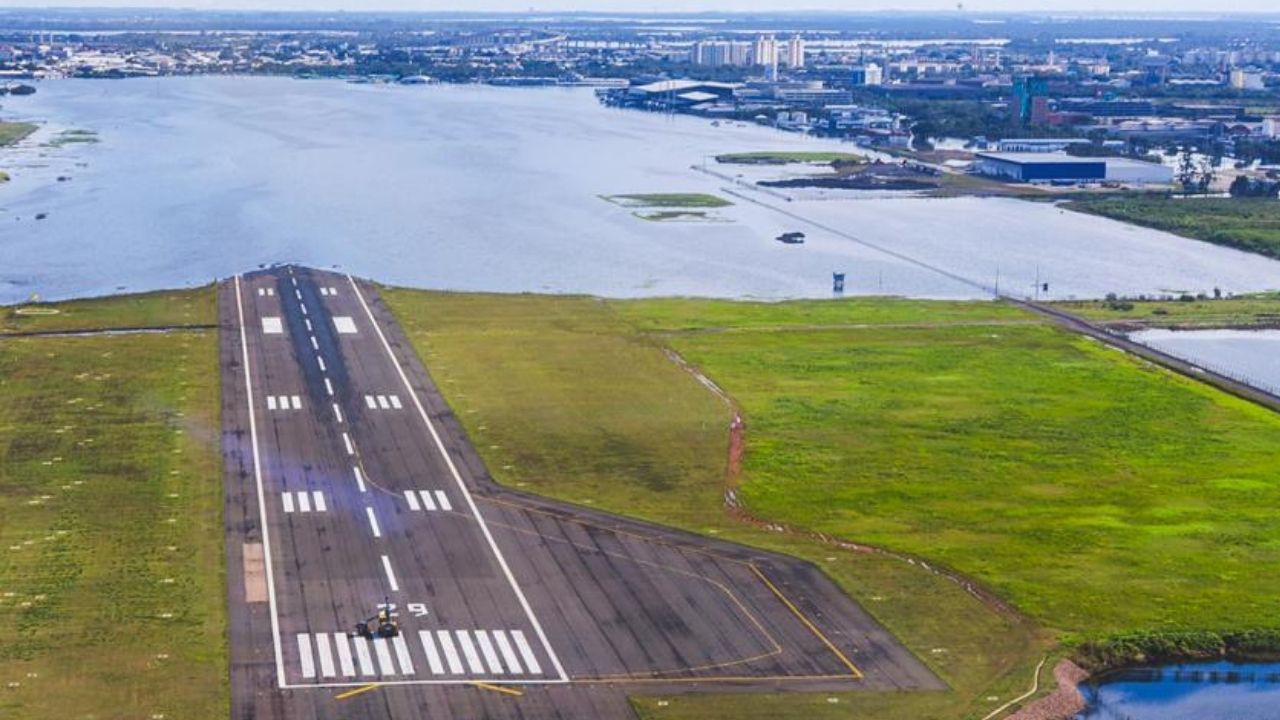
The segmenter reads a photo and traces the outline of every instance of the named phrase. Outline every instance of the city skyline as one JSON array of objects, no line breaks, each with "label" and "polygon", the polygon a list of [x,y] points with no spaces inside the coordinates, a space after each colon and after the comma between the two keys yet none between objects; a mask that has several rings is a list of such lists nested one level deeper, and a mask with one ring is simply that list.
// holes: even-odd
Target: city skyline
[{"label": "city skyline", "polygon": [[1128,13],[1224,15],[1228,14],[1276,12],[1275,4],[1266,0],[1239,0],[1227,11],[1205,11],[1203,3],[1190,0],[1163,2],[1155,0],[1117,0],[1105,3],[1082,4],[1060,0],[1036,3],[1031,7],[1021,0],[971,0],[961,3],[932,0],[908,0],[863,2],[853,7],[845,0],[806,0],[797,6],[788,7],[777,0],[544,0],[537,2],[518,0],[484,0],[477,2],[422,0],[375,0],[371,2],[357,2],[353,0],[53,0],[42,2],[0,0],[0,9],[63,8],[156,8],[194,9],[207,11],[228,10],[296,11],[509,12],[583,12],[664,13],[717,12],[890,12],[894,11],[953,13],[963,6],[963,11],[975,13],[1001,13],[1068,12],[1075,14],[1115,15]]}]

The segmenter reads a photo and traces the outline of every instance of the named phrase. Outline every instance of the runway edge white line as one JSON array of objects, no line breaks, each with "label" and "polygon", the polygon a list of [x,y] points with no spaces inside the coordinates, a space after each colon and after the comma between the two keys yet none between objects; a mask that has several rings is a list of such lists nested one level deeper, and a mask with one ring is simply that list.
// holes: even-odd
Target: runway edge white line
[{"label": "runway edge white line", "polygon": [[381,343],[392,362],[408,394],[447,465],[468,506],[508,581],[562,682],[568,683],[569,679],[542,626],[535,615],[516,579],[495,541],[468,488],[412,385],[354,278],[348,274],[347,279]]},{"label": "runway edge white line", "polygon": [[285,680],[284,661],[281,644],[270,540],[270,534],[267,518],[265,495],[257,433],[249,355],[246,332],[240,274],[234,278],[245,381],[246,401],[248,408],[252,453],[262,536],[269,605],[271,612],[271,624],[276,663],[277,685],[281,688],[287,687]]}]

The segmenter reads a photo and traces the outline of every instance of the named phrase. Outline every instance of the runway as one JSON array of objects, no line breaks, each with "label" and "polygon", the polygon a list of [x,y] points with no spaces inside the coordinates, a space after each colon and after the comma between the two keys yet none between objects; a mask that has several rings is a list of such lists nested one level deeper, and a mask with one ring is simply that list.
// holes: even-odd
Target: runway
[{"label": "runway", "polygon": [[[942,683],[817,569],[800,561],[506,490],[493,481],[372,284],[338,274],[287,265],[230,279],[218,287],[233,718],[630,718],[627,693],[770,690],[939,689]],[[395,638],[368,640],[348,633],[385,603],[395,613],[401,631]]]}]

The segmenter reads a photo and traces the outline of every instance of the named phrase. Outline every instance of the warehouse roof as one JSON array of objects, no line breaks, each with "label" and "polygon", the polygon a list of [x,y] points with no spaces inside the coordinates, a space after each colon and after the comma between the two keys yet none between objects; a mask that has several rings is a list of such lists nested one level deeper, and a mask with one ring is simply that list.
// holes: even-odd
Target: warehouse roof
[{"label": "warehouse roof", "polygon": [[981,158],[985,158],[1020,164],[1043,164],[1047,163],[1060,164],[1066,163],[1073,164],[1093,164],[1112,161],[1118,158],[1096,157],[1081,157],[1069,155],[1064,153],[1006,152],[981,152],[976,155]]},{"label": "warehouse roof", "polygon": [[1038,153],[1030,152],[1026,153],[1010,152],[981,152],[975,154],[981,158],[986,158],[1018,164],[1088,164],[1105,163],[1111,167],[1153,167],[1159,164],[1127,158],[1110,156],[1092,157],[1082,157],[1069,155],[1065,153]]}]

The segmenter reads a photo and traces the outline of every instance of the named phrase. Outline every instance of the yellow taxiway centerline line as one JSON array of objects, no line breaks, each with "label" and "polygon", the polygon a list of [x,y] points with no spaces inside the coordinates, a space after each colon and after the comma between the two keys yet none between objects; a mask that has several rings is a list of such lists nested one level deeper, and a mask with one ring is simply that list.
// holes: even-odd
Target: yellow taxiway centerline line
[{"label": "yellow taxiway centerline line", "polygon": [[496,692],[503,693],[515,696],[522,696],[523,692],[514,689],[488,683],[477,681],[470,683],[479,688]]},{"label": "yellow taxiway centerline line", "polygon": [[335,699],[340,700],[344,700],[376,689],[382,686],[376,682],[356,689],[345,692],[335,696]]}]

